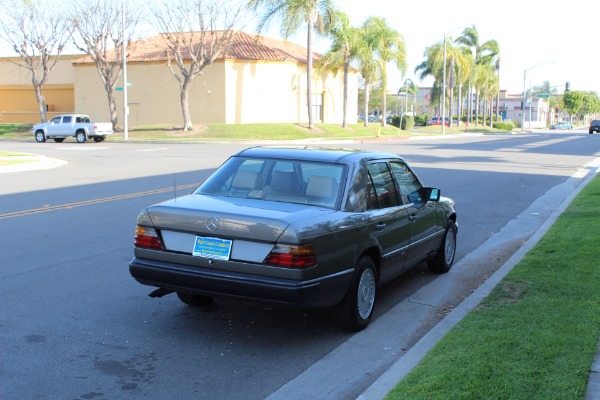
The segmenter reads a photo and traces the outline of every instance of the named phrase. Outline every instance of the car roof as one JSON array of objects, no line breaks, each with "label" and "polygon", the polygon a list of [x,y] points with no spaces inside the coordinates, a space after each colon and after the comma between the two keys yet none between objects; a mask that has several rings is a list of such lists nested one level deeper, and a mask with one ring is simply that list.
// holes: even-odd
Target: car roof
[{"label": "car roof", "polygon": [[311,161],[324,162],[351,163],[361,159],[402,159],[402,157],[396,154],[379,152],[373,152],[353,149],[335,148],[330,148],[314,146],[256,146],[240,151],[236,156],[263,158],[270,158]]}]

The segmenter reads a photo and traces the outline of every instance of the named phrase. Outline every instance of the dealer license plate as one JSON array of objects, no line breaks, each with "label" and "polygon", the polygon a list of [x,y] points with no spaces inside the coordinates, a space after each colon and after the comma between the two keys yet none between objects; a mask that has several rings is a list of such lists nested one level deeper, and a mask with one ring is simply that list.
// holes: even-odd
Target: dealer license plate
[{"label": "dealer license plate", "polygon": [[207,258],[223,260],[229,260],[231,250],[232,240],[218,238],[197,236],[194,243],[193,255],[196,256]]}]

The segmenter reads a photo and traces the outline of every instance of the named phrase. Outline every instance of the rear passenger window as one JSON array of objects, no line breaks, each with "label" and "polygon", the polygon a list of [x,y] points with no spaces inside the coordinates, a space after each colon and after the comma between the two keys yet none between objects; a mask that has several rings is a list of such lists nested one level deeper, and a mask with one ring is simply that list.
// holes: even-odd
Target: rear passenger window
[{"label": "rear passenger window", "polygon": [[63,116],[63,118],[62,123],[65,124],[67,123],[71,123],[72,119],[72,117],[70,116]]},{"label": "rear passenger window", "polygon": [[408,199],[408,195],[416,191],[421,188],[421,185],[416,177],[404,163],[396,162],[389,163],[390,164],[394,177],[398,183],[400,190],[403,202],[405,203],[409,203],[413,202]]},{"label": "rear passenger window", "polygon": [[[369,173],[377,200],[379,208],[384,208],[396,206],[400,204],[395,185],[391,174],[386,162],[376,162],[368,165]],[[369,196],[371,193],[367,192],[367,196]]]}]

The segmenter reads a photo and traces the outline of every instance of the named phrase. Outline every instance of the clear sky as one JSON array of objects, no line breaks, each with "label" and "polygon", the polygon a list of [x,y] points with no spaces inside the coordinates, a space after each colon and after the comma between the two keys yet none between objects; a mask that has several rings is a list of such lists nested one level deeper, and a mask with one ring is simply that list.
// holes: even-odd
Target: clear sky
[{"label": "clear sky", "polygon": [[[354,26],[360,26],[368,16],[383,16],[388,24],[404,36],[407,50],[408,68],[404,77],[398,73],[392,77],[389,87],[392,91],[401,86],[402,78],[411,78],[418,86],[431,86],[432,80],[420,81],[414,72],[415,67],[423,61],[425,48],[443,40],[444,34],[453,38],[459,37],[464,28],[475,25],[482,43],[488,40],[497,40],[501,50],[500,87],[514,94],[523,92],[525,70],[529,69],[525,83],[526,87],[539,85],[548,80],[551,86],[562,85],[557,88],[560,94],[564,89],[565,82],[570,82],[570,90],[594,91],[600,94],[600,57],[597,49],[600,32],[597,20],[600,13],[600,3],[595,0],[546,1],[524,0],[507,0],[493,1],[467,0],[445,1],[440,0],[420,1],[390,0],[334,0],[334,4],[348,15]],[[327,42],[319,41],[317,51],[325,52],[329,46]],[[293,41],[306,44],[306,33],[300,33]]]},{"label": "clear sky", "polygon": [[[425,48],[443,40],[444,34],[454,39],[460,35],[465,27],[475,25],[479,33],[480,43],[494,39],[500,44],[501,54],[500,88],[514,94],[523,93],[525,70],[529,70],[525,83],[526,87],[539,85],[548,80],[551,86],[558,86],[559,93],[563,91],[566,82],[570,82],[570,90],[595,91],[600,95],[600,57],[598,51],[600,3],[596,0],[545,1],[527,0],[501,0],[497,1],[461,0],[450,1],[436,0],[415,1],[397,0],[333,0],[334,4],[349,15],[353,26],[359,26],[370,16],[383,16],[388,24],[404,36],[407,50],[408,68],[404,76],[390,68],[390,82],[387,89],[394,91],[401,86],[403,79],[410,78],[419,86],[431,86],[433,80],[420,81],[414,72],[416,66],[423,61]],[[291,40],[305,46],[307,30],[303,29]],[[316,51],[323,53],[327,51],[330,42],[317,40]],[[16,55],[4,46],[0,46],[0,56]],[[267,35],[278,36],[278,30],[273,23]]]}]

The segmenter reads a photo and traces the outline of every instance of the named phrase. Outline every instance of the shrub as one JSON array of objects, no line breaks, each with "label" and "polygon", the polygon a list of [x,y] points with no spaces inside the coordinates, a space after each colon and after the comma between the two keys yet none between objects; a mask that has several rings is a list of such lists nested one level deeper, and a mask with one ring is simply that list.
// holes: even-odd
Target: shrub
[{"label": "shrub", "polygon": [[415,120],[413,116],[409,116],[405,115],[402,119],[402,125],[401,129],[404,130],[409,130],[413,128],[415,124]]},{"label": "shrub", "polygon": [[430,116],[425,114],[419,114],[421,115],[416,115],[414,118],[414,125],[419,126],[426,126],[426,124]]},{"label": "shrub", "polygon": [[493,127],[497,129],[506,130],[510,131],[514,129],[516,127],[515,126],[511,120],[504,120],[506,121],[499,122],[495,122],[493,123]]}]

